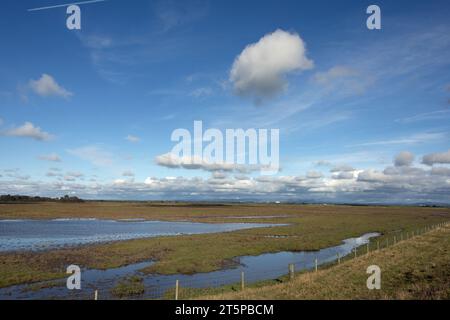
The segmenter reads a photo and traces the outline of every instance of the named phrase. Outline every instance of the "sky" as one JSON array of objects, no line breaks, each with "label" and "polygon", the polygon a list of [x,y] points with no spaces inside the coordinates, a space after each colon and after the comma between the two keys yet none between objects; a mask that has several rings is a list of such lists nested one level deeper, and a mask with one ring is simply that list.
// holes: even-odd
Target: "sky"
[{"label": "sky", "polygon": [[[81,30],[68,30],[66,7],[29,11],[35,8],[67,4],[64,0],[5,1],[1,2],[0,25],[0,194],[19,194],[57,197],[67,194],[88,199],[152,200],[282,201],[354,203],[450,204],[450,3],[446,1],[270,1],[266,0],[226,1],[189,0],[181,1],[112,0],[81,4]],[[267,176],[246,166],[227,166],[190,159],[191,165],[166,157],[176,143],[170,139],[173,131],[182,128],[193,132],[194,121],[202,121],[204,129],[279,129],[279,173]],[[366,25],[368,5],[377,4],[381,11],[381,30],[369,30]]]}]

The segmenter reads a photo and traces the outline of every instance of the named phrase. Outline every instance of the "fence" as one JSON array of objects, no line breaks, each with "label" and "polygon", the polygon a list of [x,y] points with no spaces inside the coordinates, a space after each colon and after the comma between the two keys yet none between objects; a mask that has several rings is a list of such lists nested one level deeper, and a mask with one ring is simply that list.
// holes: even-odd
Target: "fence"
[{"label": "fence", "polygon": [[[276,268],[264,271],[265,272],[258,271],[258,278],[267,276],[266,280],[253,281],[251,270],[242,271],[238,269],[231,274],[216,272],[209,274],[205,274],[200,281],[197,280],[193,281],[188,278],[191,276],[180,276],[180,279],[173,280],[173,276],[160,276],[161,279],[157,281],[157,285],[146,286],[145,283],[134,292],[130,288],[129,292],[124,291],[124,296],[116,295],[112,294],[110,289],[107,290],[93,289],[92,297],[96,300],[105,299],[118,299],[122,298],[133,299],[184,299],[202,295],[212,294],[229,291],[230,290],[235,291],[244,290],[250,284],[258,282],[272,282],[277,281],[281,282],[292,281],[299,272],[316,272],[358,257],[393,246],[399,243],[431,231],[450,225],[450,222],[444,222],[438,224],[417,229],[405,231],[394,232],[394,235],[384,235],[381,242],[379,237],[369,241],[366,245],[362,245],[352,250],[352,253],[342,256],[338,253],[332,261],[327,261],[321,262],[317,257],[314,261],[313,265],[307,265],[306,267],[296,271],[295,266],[298,262],[290,264],[283,268]],[[132,295],[125,295],[130,292]]]}]

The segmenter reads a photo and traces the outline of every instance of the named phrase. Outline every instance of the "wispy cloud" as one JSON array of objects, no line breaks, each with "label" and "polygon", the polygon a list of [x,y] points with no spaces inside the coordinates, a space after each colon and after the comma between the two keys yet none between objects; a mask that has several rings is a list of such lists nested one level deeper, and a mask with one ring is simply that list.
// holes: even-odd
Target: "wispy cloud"
[{"label": "wispy cloud", "polygon": [[410,123],[422,121],[435,120],[445,119],[449,117],[450,117],[450,109],[445,109],[443,110],[438,110],[430,112],[422,113],[410,117],[406,117],[401,119],[397,119],[396,122],[405,123]]},{"label": "wispy cloud", "polygon": [[192,23],[206,16],[209,10],[209,6],[207,0],[189,0],[181,1],[169,0],[161,1],[162,0],[156,2],[154,7],[156,16],[160,24],[162,32],[167,32],[190,23]]},{"label": "wispy cloud", "polygon": [[125,138],[128,142],[135,143],[136,143],[140,141],[141,139],[138,137],[133,135],[129,135]]},{"label": "wispy cloud", "polygon": [[60,162],[62,161],[60,156],[58,154],[54,153],[51,154],[38,156],[40,157],[37,158],[44,161],[56,162]]},{"label": "wispy cloud", "polygon": [[449,135],[444,132],[439,132],[437,133],[421,133],[415,134],[410,136],[384,140],[374,141],[356,144],[350,145],[347,147],[375,146],[386,145],[402,145],[415,144],[429,142],[437,141],[445,139]]},{"label": "wispy cloud", "polygon": [[92,145],[82,147],[73,149],[69,149],[66,151],[70,154],[80,158],[80,159],[88,161],[97,166],[109,166],[113,164],[113,156],[110,152],[106,151],[99,147]]}]

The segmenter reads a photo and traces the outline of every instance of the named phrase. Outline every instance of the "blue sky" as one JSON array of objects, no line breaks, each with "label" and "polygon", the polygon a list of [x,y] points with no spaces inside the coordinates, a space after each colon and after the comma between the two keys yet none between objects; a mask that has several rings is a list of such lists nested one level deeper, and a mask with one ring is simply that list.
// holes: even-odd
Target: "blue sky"
[{"label": "blue sky", "polygon": [[[363,202],[429,202],[450,203],[450,54],[450,4],[446,1],[174,1],[115,0],[81,5],[82,30],[67,30],[65,7],[31,12],[26,9],[66,3],[54,0],[16,1],[2,1],[0,25],[1,48],[0,75],[0,193],[12,193],[59,196],[67,193],[93,199],[201,199]],[[202,120],[205,128],[280,128],[280,172],[276,176],[264,177],[256,173],[175,168],[156,159],[172,150],[171,132],[179,127],[193,130],[193,120]],[[283,83],[281,87],[275,84],[266,60],[252,64],[265,77],[240,90],[230,74],[235,62],[240,63],[239,79],[250,79],[242,58],[244,49],[276,34],[286,35],[288,51],[292,40],[305,46],[302,55],[311,65],[297,66],[276,48],[269,50],[269,59],[288,67],[277,79]],[[366,7],[375,3],[381,8],[382,30],[367,30]]]}]

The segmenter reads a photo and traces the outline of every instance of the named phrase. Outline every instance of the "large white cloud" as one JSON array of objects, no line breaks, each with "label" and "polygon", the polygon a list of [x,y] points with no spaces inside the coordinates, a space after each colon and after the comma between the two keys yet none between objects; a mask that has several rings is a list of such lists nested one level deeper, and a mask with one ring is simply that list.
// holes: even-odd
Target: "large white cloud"
[{"label": "large white cloud", "polygon": [[53,96],[57,96],[65,98],[68,98],[73,95],[72,93],[61,86],[57,83],[53,77],[47,74],[42,74],[41,78],[37,80],[30,80],[29,85],[33,92],[39,95],[44,97]]},{"label": "large white cloud", "polygon": [[33,123],[29,122],[25,122],[22,126],[12,128],[3,132],[2,131],[2,135],[18,137],[24,137],[29,138],[40,141],[46,141],[50,140],[55,137],[54,136],[44,131],[39,127],[36,127]]},{"label": "large white cloud", "polygon": [[253,97],[259,100],[278,94],[286,88],[287,84],[286,75],[292,72],[309,69],[313,68],[313,61],[307,58],[305,44],[298,34],[294,33],[290,33],[279,29],[272,33],[264,36],[256,43],[248,45],[234,61],[230,74],[230,80],[233,84],[235,92],[239,95]]}]

